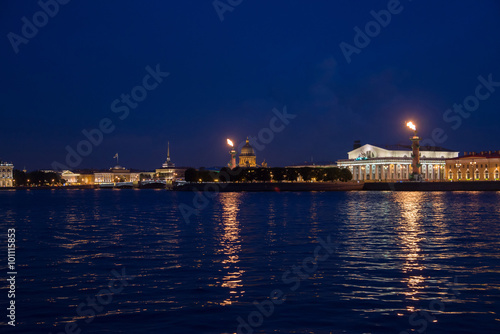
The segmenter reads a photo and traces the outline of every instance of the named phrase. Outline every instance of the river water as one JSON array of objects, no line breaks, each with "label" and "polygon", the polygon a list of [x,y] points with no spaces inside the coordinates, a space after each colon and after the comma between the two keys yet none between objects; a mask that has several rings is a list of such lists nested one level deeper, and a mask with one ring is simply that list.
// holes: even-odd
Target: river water
[{"label": "river water", "polygon": [[[0,191],[0,225],[7,255],[7,230],[15,227],[16,247],[15,327],[6,324],[9,286],[5,279],[0,289],[2,332],[11,333],[415,333],[500,333],[500,192],[374,192],[220,193],[200,203],[192,213],[194,193],[159,190],[97,190],[34,190]],[[6,255],[0,266],[2,277],[9,278]]]}]

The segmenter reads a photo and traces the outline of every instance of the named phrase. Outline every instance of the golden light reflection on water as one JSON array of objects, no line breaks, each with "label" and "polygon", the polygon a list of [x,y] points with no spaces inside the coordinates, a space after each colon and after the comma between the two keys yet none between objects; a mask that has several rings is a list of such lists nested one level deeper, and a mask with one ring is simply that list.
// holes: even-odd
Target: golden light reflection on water
[{"label": "golden light reflection on water", "polygon": [[[424,200],[422,192],[397,192],[392,196],[395,203],[399,205],[402,219],[399,222],[399,226],[397,226],[397,232],[405,260],[402,269],[403,273],[408,275],[404,280],[409,289],[404,293],[410,300],[418,300],[420,291],[424,289],[424,278],[420,272],[425,268],[422,264],[423,256],[420,244],[422,242],[424,231],[421,225],[423,220],[421,208]],[[408,305],[407,310],[412,313],[412,307]]]},{"label": "golden light reflection on water", "polygon": [[221,286],[229,289],[229,297],[220,304],[222,305],[229,305],[244,294],[241,277],[244,272],[238,265],[239,261],[239,254],[241,251],[241,244],[240,235],[241,231],[237,215],[238,215],[242,194],[240,193],[220,193],[220,199],[222,206],[222,221],[223,233],[220,240],[221,252],[227,256],[222,262],[225,274],[222,279]]}]

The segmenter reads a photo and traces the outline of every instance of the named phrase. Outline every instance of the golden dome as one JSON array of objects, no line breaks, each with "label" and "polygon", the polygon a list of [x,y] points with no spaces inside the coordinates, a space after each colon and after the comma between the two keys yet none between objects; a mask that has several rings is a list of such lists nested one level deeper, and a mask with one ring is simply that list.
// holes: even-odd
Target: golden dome
[{"label": "golden dome", "polygon": [[249,144],[249,140],[247,136],[246,143],[241,149],[240,157],[241,156],[255,157],[255,153],[253,147]]}]

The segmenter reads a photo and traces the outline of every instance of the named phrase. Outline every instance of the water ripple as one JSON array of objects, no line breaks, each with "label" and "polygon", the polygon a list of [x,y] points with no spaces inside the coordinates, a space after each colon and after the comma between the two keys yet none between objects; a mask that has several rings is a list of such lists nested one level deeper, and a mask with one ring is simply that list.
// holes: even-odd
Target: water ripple
[{"label": "water ripple", "polygon": [[[264,316],[261,324],[252,328],[257,333],[394,333],[417,331],[424,320],[430,333],[459,332],[490,333],[499,329],[500,274],[500,225],[499,193],[448,192],[225,193],[217,194],[198,215],[193,215],[187,225],[179,209],[180,204],[192,204],[194,194],[163,191],[113,191],[97,190],[75,191],[40,191],[0,192],[2,230],[15,226],[17,240],[18,288],[16,292],[17,328],[29,333],[63,331],[66,323],[75,323],[83,332],[94,333],[184,333],[189,332],[232,333],[237,331],[238,317],[248,322],[250,315],[260,310],[258,304],[268,301],[273,290],[280,289],[286,299],[283,303],[274,305],[272,315]],[[123,269],[134,278],[92,317],[87,313],[77,312],[78,306],[107,289],[115,271]],[[335,251],[313,266],[316,246],[329,237],[336,245]],[[7,294],[7,288],[3,284],[0,294]]]}]

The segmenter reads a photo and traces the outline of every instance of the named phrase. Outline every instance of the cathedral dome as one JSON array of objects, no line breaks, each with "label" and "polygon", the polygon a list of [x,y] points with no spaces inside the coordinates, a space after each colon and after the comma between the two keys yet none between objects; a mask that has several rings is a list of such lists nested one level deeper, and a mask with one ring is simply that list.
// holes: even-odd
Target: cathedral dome
[{"label": "cathedral dome", "polygon": [[256,157],[255,152],[253,148],[249,143],[249,140],[247,136],[246,143],[241,149],[241,152],[239,156],[239,166],[244,167],[256,167]]},{"label": "cathedral dome", "polygon": [[241,149],[240,157],[241,156],[255,156],[255,153],[253,147],[249,144],[249,140],[247,136],[246,143]]}]

